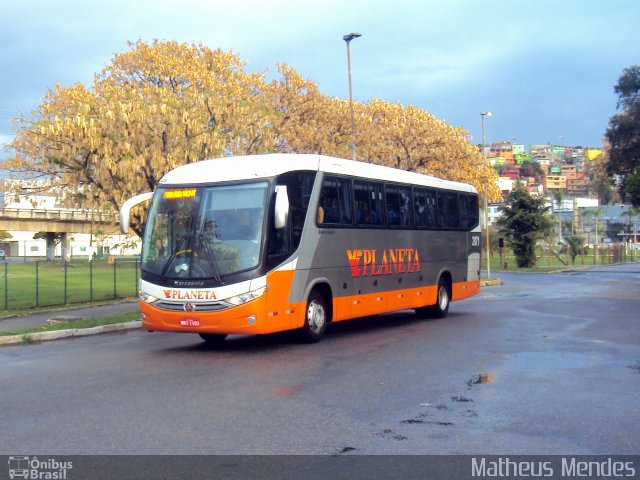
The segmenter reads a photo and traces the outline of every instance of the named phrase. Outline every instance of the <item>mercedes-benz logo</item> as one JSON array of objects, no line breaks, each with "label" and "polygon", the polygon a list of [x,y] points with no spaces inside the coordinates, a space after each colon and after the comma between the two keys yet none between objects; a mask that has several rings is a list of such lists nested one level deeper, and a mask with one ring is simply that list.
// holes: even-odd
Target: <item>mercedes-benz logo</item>
[{"label": "mercedes-benz logo", "polygon": [[187,302],[187,303],[184,304],[183,308],[185,312],[190,312],[195,311],[195,305]]}]

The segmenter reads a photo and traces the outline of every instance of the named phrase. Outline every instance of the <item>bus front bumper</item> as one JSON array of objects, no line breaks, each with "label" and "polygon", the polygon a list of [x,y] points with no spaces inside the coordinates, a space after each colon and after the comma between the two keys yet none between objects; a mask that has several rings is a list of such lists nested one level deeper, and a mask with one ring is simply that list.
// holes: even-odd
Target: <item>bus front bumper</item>
[{"label": "bus front bumper", "polygon": [[262,297],[241,305],[215,312],[203,312],[171,311],[163,310],[143,301],[140,302],[140,309],[142,313],[142,327],[149,331],[204,333],[247,334],[253,335],[267,333],[265,318],[265,303]]}]

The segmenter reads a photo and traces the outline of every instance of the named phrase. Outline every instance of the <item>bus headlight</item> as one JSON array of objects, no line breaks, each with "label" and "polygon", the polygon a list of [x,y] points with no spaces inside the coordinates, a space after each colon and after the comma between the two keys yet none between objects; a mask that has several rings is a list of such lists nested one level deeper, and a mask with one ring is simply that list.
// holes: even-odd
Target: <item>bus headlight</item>
[{"label": "bus headlight", "polygon": [[141,290],[138,293],[141,300],[147,303],[152,303],[159,299],[151,295],[147,294]]},{"label": "bus headlight", "polygon": [[246,293],[231,297],[226,299],[226,301],[234,305],[240,305],[248,302],[260,297],[265,293],[267,288],[266,286]]}]

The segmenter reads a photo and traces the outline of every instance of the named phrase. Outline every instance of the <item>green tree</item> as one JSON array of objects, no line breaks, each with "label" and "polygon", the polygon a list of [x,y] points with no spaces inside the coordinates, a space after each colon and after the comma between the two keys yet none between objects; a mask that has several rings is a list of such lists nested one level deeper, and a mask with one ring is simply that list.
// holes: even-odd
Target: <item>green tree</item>
[{"label": "green tree", "polygon": [[623,198],[629,201],[636,207],[640,206],[640,65],[634,65],[624,70],[614,90],[619,97],[617,104],[619,112],[610,118],[609,127],[605,133],[610,145],[609,154],[609,161],[607,169],[610,174],[620,175],[622,179],[620,186],[620,192]]},{"label": "green tree", "polygon": [[538,241],[551,233],[555,222],[549,211],[544,198],[531,196],[521,184],[509,194],[506,200],[507,206],[502,208],[502,214],[497,223],[515,255],[518,267],[523,268],[533,267],[536,263],[535,252],[535,247]]},{"label": "green tree", "polygon": [[590,183],[590,187],[591,193],[597,197],[600,204],[606,205],[611,203],[613,199],[614,193],[614,189],[612,185],[612,181],[609,177],[596,174]]},{"label": "green tree", "polygon": [[562,212],[563,204],[565,197],[565,190],[561,189],[549,189],[549,195],[553,203],[557,204],[558,214],[558,240],[562,240]]},{"label": "green tree", "polygon": [[521,177],[534,177],[537,183],[541,183],[541,179],[543,178],[544,174],[540,165],[539,162],[525,160],[520,167],[520,173]]},{"label": "green tree", "polygon": [[571,258],[572,260],[572,264],[575,265],[575,259],[581,252],[584,246],[584,238],[579,236],[572,235],[566,238],[566,240],[569,246]]},{"label": "green tree", "polygon": [[55,257],[55,249],[56,245],[60,243],[62,239],[62,233],[50,232],[38,232],[34,234],[33,239],[40,240],[46,240],[47,261],[53,261]]},{"label": "green tree", "polygon": [[631,236],[630,239],[633,243],[637,243],[637,239],[636,216],[640,215],[640,208],[636,207],[630,207],[627,211],[622,213],[621,216],[626,216],[629,220],[629,232]]},{"label": "green tree", "polygon": [[599,243],[599,239],[600,233],[599,234],[600,219],[604,211],[604,207],[600,206],[601,207],[595,207],[591,209],[587,209],[582,212],[583,217],[590,217],[594,220],[595,224],[595,229],[596,243]]}]

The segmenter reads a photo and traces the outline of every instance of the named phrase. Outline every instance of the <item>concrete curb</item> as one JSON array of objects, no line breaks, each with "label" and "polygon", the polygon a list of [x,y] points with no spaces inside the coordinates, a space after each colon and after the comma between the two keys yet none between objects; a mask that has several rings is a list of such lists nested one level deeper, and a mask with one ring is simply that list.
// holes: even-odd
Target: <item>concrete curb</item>
[{"label": "concrete curb", "polygon": [[120,305],[126,303],[139,303],[139,299],[131,297],[126,297],[115,300],[99,301],[89,303],[64,305],[38,308],[20,311],[17,313],[8,313],[4,312],[0,313],[0,320],[24,317],[29,315],[38,314],[56,313],[60,312],[73,311],[88,308],[86,309],[91,309],[116,305]]},{"label": "concrete curb", "polygon": [[42,332],[29,333],[21,335],[4,336],[0,336],[0,346],[24,343],[26,338],[29,341],[39,342],[71,337],[78,337],[119,331],[123,331],[141,328],[141,321],[133,321],[131,322],[112,324],[87,328],[79,328]]}]

